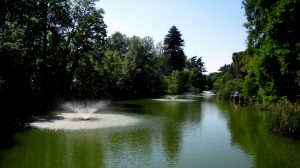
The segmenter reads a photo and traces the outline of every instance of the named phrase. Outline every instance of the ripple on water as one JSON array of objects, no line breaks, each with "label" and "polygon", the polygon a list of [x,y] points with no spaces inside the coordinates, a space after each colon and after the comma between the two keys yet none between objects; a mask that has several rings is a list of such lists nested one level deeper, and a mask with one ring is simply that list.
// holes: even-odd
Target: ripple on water
[{"label": "ripple on water", "polygon": [[81,120],[78,115],[79,114],[71,113],[61,113],[61,114],[54,116],[53,119],[46,120],[41,117],[36,117],[37,121],[32,122],[30,125],[33,127],[42,129],[59,130],[74,130],[91,129],[106,128],[117,127],[128,126],[133,125],[139,122],[140,122],[138,118],[135,117],[122,114],[93,114],[89,120]]}]

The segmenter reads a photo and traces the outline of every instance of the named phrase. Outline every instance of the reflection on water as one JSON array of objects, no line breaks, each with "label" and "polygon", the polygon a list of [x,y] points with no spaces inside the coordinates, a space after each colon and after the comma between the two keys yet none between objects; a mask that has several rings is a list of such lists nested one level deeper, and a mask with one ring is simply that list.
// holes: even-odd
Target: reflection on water
[{"label": "reflection on water", "polygon": [[21,167],[29,168],[36,167],[76,167],[174,167],[273,167],[300,167],[298,156],[300,149],[300,142],[292,139],[270,134],[265,131],[264,124],[265,115],[252,106],[241,106],[210,99],[190,101],[159,101],[151,99],[141,100],[123,101],[113,103],[113,112],[119,114],[133,115],[143,120],[139,124],[122,127],[76,131],[55,131],[34,129],[14,134],[14,145],[0,151],[0,167],[10,168]]},{"label": "reflection on water", "polygon": [[264,122],[266,114],[257,110],[254,106],[248,106],[244,107],[233,105],[229,105],[228,102],[217,102],[217,106],[221,109],[227,120],[227,124],[230,130],[231,134],[231,138],[232,144],[252,155],[254,159],[254,163],[255,167],[300,167],[299,152],[300,154],[300,141],[295,139],[280,136],[276,135],[266,132]]}]

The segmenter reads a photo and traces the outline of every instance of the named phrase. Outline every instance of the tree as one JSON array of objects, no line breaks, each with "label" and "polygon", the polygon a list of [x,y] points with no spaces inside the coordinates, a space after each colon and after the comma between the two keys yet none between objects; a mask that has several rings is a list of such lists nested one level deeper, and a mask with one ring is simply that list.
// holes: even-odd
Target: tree
[{"label": "tree", "polygon": [[[243,3],[248,21],[245,25],[249,32],[248,39],[248,49],[251,54],[251,58],[247,67],[247,74],[246,80],[252,83],[257,83],[258,87],[258,91],[257,92],[260,98],[265,102],[271,102],[283,98],[293,101],[297,101],[300,90],[299,86],[300,72],[300,57],[298,53],[300,52],[300,31],[299,20],[300,2],[293,0],[277,0],[273,1],[251,0],[244,0]],[[255,81],[249,79],[253,77]]]},{"label": "tree", "polygon": [[226,65],[221,66],[218,71],[223,74],[229,70],[230,66],[229,64],[224,64]]},{"label": "tree", "polygon": [[245,75],[245,74],[242,70],[243,65],[244,67],[245,52],[243,51],[239,52],[234,52],[232,55],[232,61],[233,61],[230,66],[229,71],[229,72],[232,76],[234,78],[240,78],[240,79],[244,77]]},{"label": "tree", "polygon": [[218,96],[226,99],[230,98],[231,91],[232,92],[237,92],[242,93],[243,89],[243,85],[244,75],[242,68],[244,65],[245,56],[246,56],[244,51],[240,51],[242,52],[234,52],[232,55],[232,63],[228,65],[226,64],[219,69],[219,73],[215,74],[212,74],[214,79],[214,85],[213,83],[214,89],[218,92]]},{"label": "tree", "polygon": [[106,46],[106,50],[114,51],[118,52],[119,57],[123,59],[127,51],[128,43],[128,37],[125,35],[119,32],[115,32],[107,38]]},{"label": "tree", "polygon": [[165,81],[167,86],[167,94],[168,94],[172,95],[177,94],[179,93],[180,85],[180,75],[179,71],[175,70],[173,71],[172,71],[171,75],[165,77]]},{"label": "tree", "polygon": [[182,71],[184,69],[186,57],[183,50],[184,44],[184,40],[180,37],[182,36],[180,32],[177,28],[176,26],[172,26],[169,30],[169,31],[164,40],[164,42],[163,47],[165,56],[168,57],[169,61],[169,72],[176,70]]},{"label": "tree", "polygon": [[126,75],[125,78],[125,89],[127,90],[128,94],[139,97],[151,96],[160,92],[162,87],[162,80],[161,75],[159,69],[159,64],[157,61],[154,44],[153,43],[153,39],[149,37],[141,38],[135,36],[129,39],[128,51],[125,55],[124,62],[125,62],[124,69]]},{"label": "tree", "polygon": [[50,105],[52,99],[57,96],[63,97],[72,95],[71,89],[75,81],[80,82],[84,81],[78,77],[83,76],[90,77],[88,80],[96,76],[88,76],[94,72],[96,67],[103,57],[106,34],[106,27],[103,20],[103,16],[104,10],[95,8],[95,0],[61,0],[11,1],[5,0],[0,2],[1,10],[0,17],[0,92],[1,106],[5,108],[15,104],[20,104],[10,114],[13,118],[30,116],[33,111],[43,111],[37,108],[46,108],[46,103]]},{"label": "tree", "polygon": [[[69,35],[70,43],[67,47],[69,49],[69,53],[72,59],[70,61],[71,66],[67,70],[67,80],[66,86],[72,87],[72,81],[76,80],[78,82],[87,82],[84,80],[93,80],[95,85],[96,84],[101,81],[98,80],[99,75],[98,70],[102,59],[104,54],[106,38],[106,26],[104,22],[103,17],[104,12],[103,9],[97,9],[95,6],[95,0],[77,0],[77,2],[73,9],[73,28]],[[80,76],[85,76],[88,74],[93,74],[90,79],[81,79]],[[72,91],[76,91],[76,89]]]},{"label": "tree", "polygon": [[220,76],[221,75],[217,72],[212,72],[214,73],[211,73],[207,75],[205,75],[205,89],[210,90],[214,90],[213,85],[214,87],[214,83]]},{"label": "tree", "polygon": [[204,65],[204,62],[202,62],[202,57],[197,58],[197,56],[194,56],[187,60],[186,64],[186,68],[190,73],[190,81],[191,87],[196,88],[197,91],[199,92],[203,90],[205,85],[205,79],[203,73],[204,72],[206,72]]}]

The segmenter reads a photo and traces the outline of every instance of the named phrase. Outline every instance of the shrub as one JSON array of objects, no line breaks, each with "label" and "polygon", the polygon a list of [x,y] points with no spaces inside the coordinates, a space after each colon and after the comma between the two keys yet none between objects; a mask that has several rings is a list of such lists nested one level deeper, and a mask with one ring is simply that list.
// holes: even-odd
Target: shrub
[{"label": "shrub", "polygon": [[280,101],[274,104],[269,105],[268,110],[270,112],[267,119],[267,127],[270,131],[278,133],[285,134],[293,136],[300,136],[300,104],[299,102],[295,103],[292,103],[286,100],[282,101]]}]

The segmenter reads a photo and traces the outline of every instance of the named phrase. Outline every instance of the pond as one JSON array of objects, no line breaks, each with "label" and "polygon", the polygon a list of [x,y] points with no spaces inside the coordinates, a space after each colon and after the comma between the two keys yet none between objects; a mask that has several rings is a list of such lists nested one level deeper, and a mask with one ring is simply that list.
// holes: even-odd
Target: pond
[{"label": "pond", "polygon": [[290,138],[272,134],[265,131],[264,125],[265,113],[261,112],[254,106],[241,105],[213,99],[197,98],[188,98],[171,101],[164,99],[150,99],[132,100],[113,102],[108,109],[98,114],[116,114],[134,118],[137,122],[133,124],[92,129],[57,130],[33,128],[13,134],[13,143],[4,149],[0,149],[0,168],[41,168],[64,167],[74,168],[85,167],[91,168],[96,167],[182,167],[223,167],[233,168],[248,167],[300,167],[300,141]]}]

